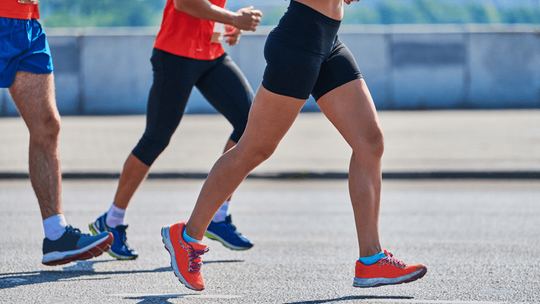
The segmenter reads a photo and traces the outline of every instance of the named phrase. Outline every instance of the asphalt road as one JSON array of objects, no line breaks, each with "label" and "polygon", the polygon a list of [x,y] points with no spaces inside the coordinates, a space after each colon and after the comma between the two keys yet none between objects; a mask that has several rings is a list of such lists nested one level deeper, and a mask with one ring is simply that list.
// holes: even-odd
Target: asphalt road
[{"label": "asphalt road", "polygon": [[[43,231],[36,200],[28,180],[0,180],[0,303],[476,303],[540,303],[540,224],[540,180],[523,181],[519,180],[414,180],[384,181],[380,223],[382,246],[407,263],[424,263],[429,271],[423,279],[408,284],[367,289],[353,288],[354,266],[358,251],[346,180],[247,180],[237,192],[231,205],[234,221],[241,232],[256,244],[251,250],[244,252],[231,251],[210,240],[205,240],[211,250],[203,257],[203,271],[208,287],[202,292],[193,292],[180,284],[169,267],[169,256],[161,244],[160,230],[161,226],[188,219],[203,180],[147,180],[134,198],[127,215],[129,244],[139,251],[140,257],[134,261],[116,261],[106,254],[96,259],[53,267],[41,265]],[[116,184],[115,180],[65,181],[63,187],[64,210],[69,223],[88,232],[87,224],[106,211],[112,199]]]}]

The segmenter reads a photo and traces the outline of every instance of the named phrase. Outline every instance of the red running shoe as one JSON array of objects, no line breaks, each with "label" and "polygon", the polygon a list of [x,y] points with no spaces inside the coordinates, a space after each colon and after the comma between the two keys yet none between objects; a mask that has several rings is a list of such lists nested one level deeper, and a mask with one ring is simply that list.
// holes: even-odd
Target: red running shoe
[{"label": "red running shoe", "polygon": [[201,255],[208,251],[207,245],[191,242],[186,242],[182,236],[186,226],[185,222],[184,222],[165,227],[161,229],[162,240],[171,257],[171,266],[175,274],[178,278],[187,288],[198,291],[204,290],[205,286],[203,277],[200,271],[202,263],[201,260]]},{"label": "red running shoe", "polygon": [[413,265],[408,265],[402,261],[394,258],[392,254],[384,250],[386,257],[381,259],[373,265],[366,265],[359,261],[356,262],[355,276],[353,286],[362,288],[371,287],[376,287],[384,285],[390,285],[411,282],[421,278],[427,273],[427,267],[421,264]]}]

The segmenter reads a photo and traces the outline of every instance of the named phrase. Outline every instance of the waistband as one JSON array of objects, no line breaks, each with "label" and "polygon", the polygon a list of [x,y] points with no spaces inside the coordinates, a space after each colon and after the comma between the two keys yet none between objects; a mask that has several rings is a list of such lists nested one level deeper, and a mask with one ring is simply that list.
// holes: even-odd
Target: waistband
[{"label": "waistband", "polygon": [[341,20],[337,20],[329,17],[310,7],[302,3],[292,0],[290,1],[289,10],[292,11],[297,11],[310,17],[313,18],[317,19],[319,21],[323,22],[332,27],[337,27],[338,29],[341,23]]}]

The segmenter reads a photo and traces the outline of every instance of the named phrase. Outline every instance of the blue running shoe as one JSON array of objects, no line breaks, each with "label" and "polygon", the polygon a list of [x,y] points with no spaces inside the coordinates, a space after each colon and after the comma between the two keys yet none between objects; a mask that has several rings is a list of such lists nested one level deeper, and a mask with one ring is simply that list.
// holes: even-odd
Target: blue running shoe
[{"label": "blue running shoe", "polygon": [[224,221],[220,222],[216,222],[212,221],[206,231],[205,236],[213,240],[219,241],[226,247],[232,250],[246,250],[252,248],[253,244],[239,232],[237,230],[232,221],[231,215],[228,215]]},{"label": "blue running shoe", "polygon": [[84,234],[78,229],[68,225],[65,232],[58,240],[52,241],[47,238],[44,239],[43,246],[43,257],[42,262],[44,265],[51,266],[66,264],[72,261],[79,260],[85,260],[99,256],[109,249],[113,241],[113,235],[107,231],[94,236],[88,234]]},{"label": "blue running shoe", "polygon": [[139,256],[134,249],[131,249],[127,243],[126,229],[128,228],[128,225],[119,225],[114,228],[110,227],[106,224],[106,219],[107,213],[101,216],[94,222],[89,224],[89,228],[92,233],[96,235],[105,231],[111,232],[114,237],[114,241],[108,252],[111,256],[117,259],[122,260],[130,260],[135,259]]}]

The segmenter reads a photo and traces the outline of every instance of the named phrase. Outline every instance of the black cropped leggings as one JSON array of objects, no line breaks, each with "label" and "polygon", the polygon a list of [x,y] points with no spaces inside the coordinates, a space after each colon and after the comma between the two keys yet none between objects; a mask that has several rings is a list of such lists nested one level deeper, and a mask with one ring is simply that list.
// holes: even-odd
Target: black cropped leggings
[{"label": "black cropped leggings", "polygon": [[147,108],[147,115],[146,128],[142,137],[131,153],[149,167],[167,146],[182,118],[192,89],[195,85],[202,94],[216,110],[220,112],[233,125],[233,131],[229,139],[237,143],[246,127],[249,110],[253,99],[253,92],[247,80],[240,70],[227,54],[213,60],[201,60],[178,56],[154,48],[151,60],[153,67],[153,84],[150,90]]}]

